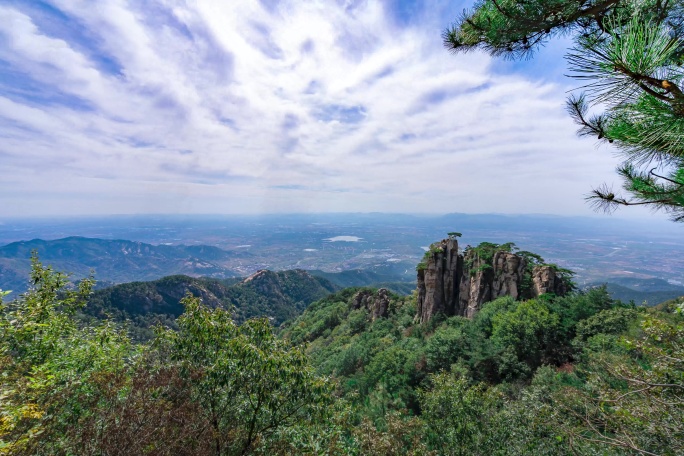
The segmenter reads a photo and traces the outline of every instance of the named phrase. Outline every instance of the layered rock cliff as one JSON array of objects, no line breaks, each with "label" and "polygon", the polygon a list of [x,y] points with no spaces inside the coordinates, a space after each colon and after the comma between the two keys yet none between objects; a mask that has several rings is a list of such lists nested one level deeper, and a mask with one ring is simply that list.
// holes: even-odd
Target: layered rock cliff
[{"label": "layered rock cliff", "polygon": [[504,251],[496,251],[491,261],[480,257],[476,252],[471,250],[465,256],[466,268],[461,278],[459,292],[462,312],[455,314],[468,317],[472,317],[481,307],[485,303],[502,296],[510,296],[517,300],[520,295],[520,290],[526,266],[526,260],[518,255]]},{"label": "layered rock cliff", "polygon": [[433,315],[440,313],[451,315],[460,315],[459,302],[459,289],[463,266],[463,256],[458,254],[458,244],[456,240],[450,239],[443,241],[437,245],[433,244],[428,257],[422,267],[418,268],[417,284],[418,290],[418,319],[425,322]]},{"label": "layered rock cliff", "polygon": [[[416,319],[421,322],[425,322],[440,312],[449,316],[457,315],[470,318],[486,303],[502,296],[510,296],[515,299],[537,296],[544,293],[554,293],[561,295],[569,291],[566,283],[551,266],[536,266],[531,273],[532,290],[528,284],[527,289],[523,290],[525,283],[530,284],[528,265],[526,257],[504,250],[495,250],[498,246],[494,244],[487,244],[487,249],[467,249],[465,254],[459,253],[457,239],[450,238],[432,245],[417,269],[417,282],[418,304]],[[524,281],[527,273],[528,280]]]}]

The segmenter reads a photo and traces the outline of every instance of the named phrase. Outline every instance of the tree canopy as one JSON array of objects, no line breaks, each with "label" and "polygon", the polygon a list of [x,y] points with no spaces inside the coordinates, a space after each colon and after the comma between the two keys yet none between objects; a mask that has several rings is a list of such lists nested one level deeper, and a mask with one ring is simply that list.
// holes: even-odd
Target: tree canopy
[{"label": "tree canopy", "polygon": [[684,314],[681,299],[648,310],[612,300],[604,288],[517,301],[509,296],[489,302],[471,319],[441,316],[424,323],[415,320],[417,298],[389,295],[388,314],[378,317],[368,307],[355,305],[361,292],[378,298],[381,292],[348,288],[310,305],[300,317],[274,330],[266,319],[250,319],[239,325],[228,310],[204,306],[198,298],[188,296],[182,301],[185,309],[173,328],[156,327],[153,341],[136,343],[112,319],[89,319],[82,311],[94,282],[84,279],[76,290],[70,286],[68,276],[45,267],[34,257],[30,291],[7,303],[0,291],[0,456],[43,455],[182,456],[281,455],[422,456],[451,455],[677,455],[684,454]]},{"label": "tree canopy", "polygon": [[34,255],[30,291],[5,304],[0,291],[0,455],[246,455],[282,446],[283,435],[296,434],[300,428],[308,429],[319,421],[327,422],[332,386],[326,378],[316,375],[302,348],[293,348],[278,339],[267,319],[250,319],[239,326],[227,310],[207,308],[197,298],[189,296],[182,301],[186,311],[177,321],[177,330],[157,327],[155,339],[149,344],[134,345],[123,329],[108,319],[91,321],[79,315],[92,289],[92,279],[81,281],[77,290],[70,290],[68,276],[43,266]]},{"label": "tree canopy", "polygon": [[[575,44],[566,56],[572,76],[582,83],[583,93],[568,98],[566,110],[580,127],[579,136],[593,136],[616,147],[623,158],[616,170],[623,180],[624,194],[617,193],[605,183],[591,190],[588,200],[598,209],[611,212],[620,206],[644,205],[667,211],[675,221],[684,221],[684,101],[682,64],[684,55],[684,1],[661,0],[478,0],[471,10],[466,10],[444,34],[445,47],[455,52],[483,50],[495,56],[516,59],[530,57],[551,38],[561,35],[571,35]],[[594,109],[603,111],[595,115]]]}]

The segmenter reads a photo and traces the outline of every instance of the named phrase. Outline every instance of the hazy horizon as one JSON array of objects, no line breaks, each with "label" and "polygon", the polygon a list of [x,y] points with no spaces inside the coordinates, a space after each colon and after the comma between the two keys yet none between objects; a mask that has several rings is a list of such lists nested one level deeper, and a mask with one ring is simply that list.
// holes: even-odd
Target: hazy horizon
[{"label": "hazy horizon", "polygon": [[[292,221],[296,223],[337,222],[344,224],[359,222],[372,222],[394,228],[397,223],[410,231],[413,227],[435,226],[442,227],[445,220],[449,223],[449,230],[461,230],[461,223],[465,228],[463,233],[471,236],[479,234],[468,230],[491,229],[514,230],[519,226],[538,224],[539,229],[553,229],[568,232],[575,230],[586,231],[597,230],[604,232],[612,230],[616,233],[625,233],[638,236],[661,235],[678,237],[681,232],[681,225],[660,217],[638,218],[629,219],[614,216],[600,215],[589,216],[583,215],[474,213],[449,212],[439,213],[362,212],[311,212],[307,213],[215,214],[132,214],[36,216],[28,217],[0,217],[0,241],[13,233],[28,232],[42,233],[46,228],[48,233],[54,227],[65,227],[64,236],[89,236],[86,228],[116,228],[123,232],[140,226],[169,223],[175,226],[213,226],[221,222],[242,221],[272,223]],[[17,238],[13,240],[28,240],[25,238]]]},{"label": "hazy horizon", "polygon": [[[415,266],[428,246],[455,231],[462,232],[459,243],[463,248],[484,242],[503,243],[514,242],[521,250],[535,252],[550,262],[575,271],[580,283],[589,283],[603,278],[618,277],[640,279],[656,278],[680,284],[684,253],[681,242],[681,227],[670,222],[570,216],[473,214],[454,213],[434,215],[363,213],[216,215],[137,215],[81,218],[65,217],[34,219],[0,220],[0,245],[9,257],[3,260],[6,266],[19,261],[27,271],[30,250],[43,250],[45,258],[51,258],[67,269],[77,264],[59,260],[63,254],[74,259],[95,257],[79,271],[86,273],[96,266],[105,282],[113,280],[103,271],[120,272],[117,261],[110,255],[118,255],[130,241],[155,246],[208,246],[220,248],[227,256],[210,273],[246,276],[260,269],[286,270],[299,268],[332,272],[348,270],[371,270],[402,281],[415,279]],[[200,268],[189,272],[206,276],[209,270]],[[16,273],[21,283],[26,274]],[[213,265],[213,256],[206,261]],[[129,280],[139,280],[134,274]]]},{"label": "hazy horizon", "polygon": [[395,211],[323,211],[301,212],[255,212],[215,213],[207,212],[165,213],[161,212],[117,213],[32,214],[26,215],[0,215],[0,225],[6,220],[10,221],[33,220],[67,220],[121,218],[162,218],[166,217],[173,218],[193,217],[206,218],[252,217],[323,216],[348,215],[360,215],[404,216],[421,218],[440,217],[451,215],[481,216],[522,217],[532,217],[565,218],[592,221],[599,223],[623,222],[667,226],[679,229],[681,225],[670,220],[665,212],[650,212],[646,218],[643,214],[626,209],[617,211],[613,214],[592,211],[584,214],[541,213],[529,212],[471,212],[449,211],[445,212]]}]

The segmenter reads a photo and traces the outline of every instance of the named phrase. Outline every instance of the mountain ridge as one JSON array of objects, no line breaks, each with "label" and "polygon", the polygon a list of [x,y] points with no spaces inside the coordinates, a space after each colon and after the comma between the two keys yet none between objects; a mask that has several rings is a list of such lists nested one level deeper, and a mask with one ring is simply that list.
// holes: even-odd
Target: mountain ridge
[{"label": "mountain ridge", "polygon": [[[42,262],[51,266],[55,269],[70,271],[75,281],[94,274],[97,280],[112,283],[152,280],[175,274],[221,278],[236,277],[237,273],[221,264],[222,260],[233,258],[238,255],[248,256],[248,253],[233,253],[212,246],[158,245],[120,239],[114,240],[72,236],[53,240],[34,239],[27,241],[17,241],[0,247],[0,283],[3,289],[9,289],[19,293],[27,289],[28,283],[26,279],[30,270],[30,257],[35,250]],[[197,253],[202,253],[206,257],[200,258]]]},{"label": "mountain ridge", "polygon": [[112,312],[117,320],[133,319],[135,326],[144,328],[159,320],[169,322],[183,313],[184,308],[180,301],[189,294],[199,297],[206,306],[232,309],[235,321],[241,322],[254,317],[266,317],[276,326],[299,315],[309,304],[339,290],[337,286],[323,278],[315,277],[303,270],[273,271],[261,270],[247,278],[220,279],[201,277],[197,278],[181,275],[167,276],[153,281],[124,283],[95,291],[89,300],[84,313],[100,318]]}]

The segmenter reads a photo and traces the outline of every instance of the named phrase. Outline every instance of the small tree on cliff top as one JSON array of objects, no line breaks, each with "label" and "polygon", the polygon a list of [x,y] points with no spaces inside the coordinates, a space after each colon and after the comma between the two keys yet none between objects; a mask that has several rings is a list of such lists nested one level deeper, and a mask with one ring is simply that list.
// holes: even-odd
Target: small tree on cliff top
[{"label": "small tree on cliff top", "polygon": [[[675,221],[684,221],[684,101],[682,64],[684,55],[684,1],[662,0],[478,0],[471,11],[465,11],[453,26],[444,32],[444,41],[447,48],[459,53],[482,48],[492,55],[510,58],[526,58],[553,36],[572,34],[575,44],[567,58],[573,76],[581,81],[586,92],[569,98],[567,106],[569,113],[580,126],[579,136],[596,136],[600,141],[612,143],[621,153],[624,159],[617,169],[628,196],[617,194],[605,184],[593,190],[587,199],[598,208],[611,212],[619,206],[646,205],[669,212]],[[606,111],[597,115],[589,115],[588,109],[598,104]]]}]

